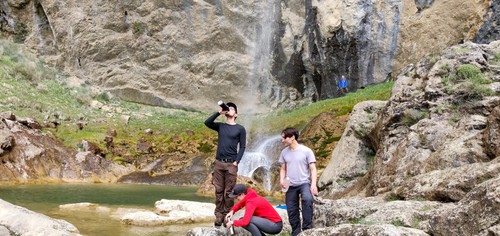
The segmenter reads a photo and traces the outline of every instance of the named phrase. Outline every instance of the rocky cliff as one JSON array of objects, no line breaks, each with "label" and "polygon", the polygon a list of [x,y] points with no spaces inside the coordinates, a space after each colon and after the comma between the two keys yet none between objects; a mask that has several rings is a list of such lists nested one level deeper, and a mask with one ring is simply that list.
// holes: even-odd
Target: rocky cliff
[{"label": "rocky cliff", "polygon": [[132,171],[132,168],[119,165],[105,158],[88,151],[77,152],[76,150],[66,147],[49,134],[41,132],[41,126],[34,120],[27,118],[17,118],[14,114],[7,112],[1,112],[0,117],[0,184],[4,183],[8,184],[42,182],[40,183],[53,182],[114,182],[121,176]]},{"label": "rocky cliff", "polygon": [[396,235],[495,235],[499,234],[500,198],[499,130],[500,120],[500,40],[487,45],[467,43],[448,48],[441,56],[425,58],[418,63],[409,65],[399,74],[390,99],[386,102],[362,102],[355,107],[340,141],[333,152],[329,163],[319,180],[320,194],[325,198],[339,200],[325,200],[317,204],[315,219],[316,226],[329,228],[315,230],[306,235],[339,235],[363,232],[368,235],[378,234],[382,232],[400,232]]},{"label": "rocky cliff", "polygon": [[370,84],[387,80],[406,64],[415,62],[428,53],[436,53],[449,46],[476,37],[488,41],[499,37],[496,16],[498,5],[495,1],[421,1],[403,0],[383,1],[361,0],[333,0],[251,1],[225,2],[217,0],[193,1],[102,1],[0,0],[0,33],[32,47],[49,63],[59,68],[71,78],[92,84],[100,89],[110,91],[126,100],[155,105],[187,109],[209,109],[218,99],[230,100],[246,106],[241,111],[246,113],[257,112],[270,107],[286,107],[341,95],[336,89],[336,81],[342,73],[349,77],[351,90]]}]

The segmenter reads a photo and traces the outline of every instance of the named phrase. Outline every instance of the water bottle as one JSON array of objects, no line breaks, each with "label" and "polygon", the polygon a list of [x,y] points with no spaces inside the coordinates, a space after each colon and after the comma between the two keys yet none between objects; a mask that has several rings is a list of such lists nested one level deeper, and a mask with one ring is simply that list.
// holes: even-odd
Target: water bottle
[{"label": "water bottle", "polygon": [[229,111],[229,108],[222,100],[218,102],[218,104],[222,109],[224,111]]},{"label": "water bottle", "polygon": [[290,180],[288,176],[284,179],[284,189],[283,187],[282,192],[287,192],[289,188],[290,184]]}]

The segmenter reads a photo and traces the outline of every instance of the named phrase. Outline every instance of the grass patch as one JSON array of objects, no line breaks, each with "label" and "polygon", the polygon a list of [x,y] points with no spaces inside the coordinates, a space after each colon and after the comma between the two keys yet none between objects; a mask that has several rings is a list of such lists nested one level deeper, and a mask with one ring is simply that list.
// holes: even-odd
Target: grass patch
[{"label": "grass patch", "polygon": [[394,201],[404,200],[403,198],[397,195],[391,194],[387,195],[384,199],[384,200],[389,202]]},{"label": "grass patch", "polygon": [[331,152],[331,150],[327,149],[328,145],[332,143],[340,140],[341,136],[336,137],[332,136],[329,134],[327,134],[327,138],[328,137],[324,142],[322,142],[319,148],[315,154],[317,158],[326,158]]},{"label": "grass patch", "polygon": [[464,101],[476,101],[481,99],[486,96],[494,95],[493,91],[485,85],[489,84],[493,81],[487,79],[483,77],[481,70],[477,66],[470,64],[463,64],[458,67],[455,72],[450,73],[448,77],[441,78],[444,85],[444,91],[449,94],[453,94],[457,96],[456,103],[460,104]]},{"label": "grass patch", "polygon": [[481,71],[477,66],[470,64],[463,64],[458,67],[456,72],[456,76],[451,78],[453,78],[457,81],[453,81],[453,82],[469,80],[470,81],[477,84],[488,84],[492,82],[492,81],[485,79],[482,75]]},{"label": "grass patch", "polygon": [[138,21],[134,21],[133,23],[132,21],[132,31],[134,35],[138,35],[143,34],[146,30],[146,24],[142,22]]},{"label": "grass patch", "polygon": [[375,222],[367,221],[365,217],[360,218],[352,219],[346,222],[346,223],[351,224],[356,224],[367,225],[371,225],[375,224]]},{"label": "grass patch", "polygon": [[412,109],[411,109],[404,111],[401,119],[402,121],[402,123],[409,127],[417,123],[421,120],[427,117],[428,117],[429,113],[428,111],[423,111]]},{"label": "grass patch", "polygon": [[492,61],[492,63],[496,65],[500,65],[500,52],[499,52],[497,53],[496,53]]},{"label": "grass patch", "polygon": [[366,87],[363,89],[358,89],[356,92],[350,93],[343,97],[323,100],[310,105],[290,110],[283,110],[271,113],[265,116],[259,117],[251,126],[256,132],[268,134],[271,131],[281,130],[290,126],[298,128],[302,128],[314,117],[324,112],[334,112],[336,116],[340,116],[350,113],[355,105],[363,101],[372,100],[388,100],[393,86],[394,82],[389,82]]},{"label": "grass patch", "polygon": [[398,220],[392,220],[390,223],[395,226],[400,227],[405,227],[406,225],[402,220],[396,219]]},{"label": "grass patch", "polygon": [[466,53],[471,51],[473,50],[465,47],[459,47],[461,48],[457,48],[451,51],[452,54],[459,54]]}]

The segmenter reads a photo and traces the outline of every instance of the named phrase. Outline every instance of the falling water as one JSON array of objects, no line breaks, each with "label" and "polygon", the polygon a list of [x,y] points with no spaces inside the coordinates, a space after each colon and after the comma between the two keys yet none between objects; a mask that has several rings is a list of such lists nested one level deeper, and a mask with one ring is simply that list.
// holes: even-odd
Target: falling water
[{"label": "falling water", "polygon": [[259,12],[258,17],[251,40],[247,49],[247,53],[253,58],[252,64],[250,66],[250,72],[248,80],[248,91],[245,95],[247,103],[245,106],[250,110],[254,112],[267,111],[260,103],[261,102],[259,98],[263,98],[260,90],[270,89],[273,85],[273,79],[271,75],[271,69],[273,61],[273,48],[272,50],[273,39],[275,32],[278,8],[280,5],[278,0],[269,0],[267,1],[256,1],[255,11]]},{"label": "falling water", "polygon": [[263,176],[263,185],[267,190],[271,190],[271,182],[270,184],[271,175],[270,171],[272,164],[278,160],[277,151],[279,149],[281,136],[271,136],[273,137],[264,138],[261,142],[257,143],[255,149],[246,151],[240,163],[238,171],[238,175],[246,176],[251,177],[255,170],[261,167],[265,170],[265,176]]}]

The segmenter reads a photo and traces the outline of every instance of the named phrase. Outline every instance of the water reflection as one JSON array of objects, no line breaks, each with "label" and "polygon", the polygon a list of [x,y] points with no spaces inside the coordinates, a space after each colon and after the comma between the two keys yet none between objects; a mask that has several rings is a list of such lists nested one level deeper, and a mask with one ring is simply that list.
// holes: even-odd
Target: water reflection
[{"label": "water reflection", "polygon": [[[162,199],[181,200],[204,202],[213,202],[213,198],[201,196],[196,194],[197,187],[185,187],[150,185],[120,184],[53,184],[51,185],[25,185],[0,187],[0,198],[13,204],[18,205],[54,218],[66,220],[76,226],[81,234],[90,236],[97,235],[149,236],[164,235],[185,235],[188,230],[194,227],[211,226],[211,223],[205,223],[181,225],[173,225],[157,227],[142,227],[125,225],[109,215],[122,208],[138,208],[153,211],[155,202]],[[106,208],[110,212],[93,210],[73,211],[60,210],[58,205],[86,202],[98,204]]]}]

